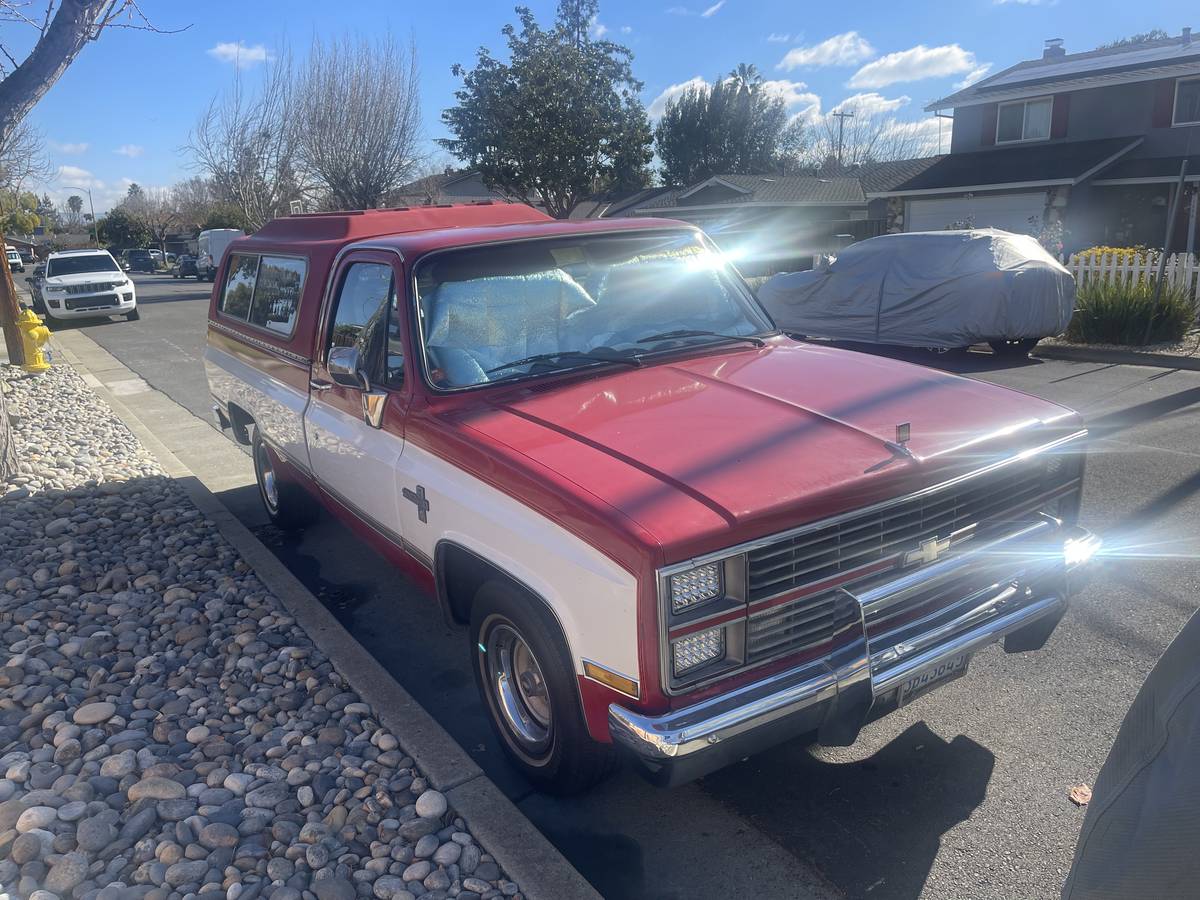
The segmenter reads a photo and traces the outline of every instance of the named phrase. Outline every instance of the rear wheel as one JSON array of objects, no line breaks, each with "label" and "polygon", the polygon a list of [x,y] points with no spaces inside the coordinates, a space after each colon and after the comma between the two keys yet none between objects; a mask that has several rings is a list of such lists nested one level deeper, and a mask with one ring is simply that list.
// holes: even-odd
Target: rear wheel
[{"label": "rear wheel", "polygon": [[477,592],[472,608],[470,628],[473,668],[493,728],[510,760],[532,784],[549,794],[568,795],[585,791],[612,773],[619,762],[614,746],[592,741],[584,722],[575,675],[567,651],[535,605],[540,601],[504,581],[496,580],[485,583]]},{"label": "rear wheel", "polygon": [[989,345],[996,356],[1019,357],[1027,356],[1035,347],[1040,340],[1037,338],[1027,338],[1023,339],[990,341]]},{"label": "rear wheel", "polygon": [[316,501],[302,487],[280,476],[276,454],[263,440],[256,424],[251,425],[251,450],[260,497],[272,523],[283,530],[297,530],[310,525],[319,516]]}]

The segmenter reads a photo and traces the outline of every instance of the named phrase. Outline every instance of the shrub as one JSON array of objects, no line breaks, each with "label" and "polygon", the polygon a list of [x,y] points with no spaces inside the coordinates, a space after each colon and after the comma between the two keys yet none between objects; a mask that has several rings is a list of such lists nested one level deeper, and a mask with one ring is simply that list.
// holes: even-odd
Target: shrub
[{"label": "shrub", "polygon": [[1100,262],[1106,256],[1120,264],[1139,262],[1143,264],[1147,264],[1157,259],[1157,251],[1152,251],[1145,246],[1127,247],[1101,246],[1092,247],[1078,252],[1075,256],[1081,261],[1094,262]]},{"label": "shrub", "polygon": [[[1154,301],[1154,282],[1149,280],[1130,283],[1123,281],[1092,280],[1078,288],[1075,314],[1065,334],[1069,340],[1083,343],[1142,344]],[[1154,317],[1149,343],[1179,341],[1195,322],[1197,309],[1187,290],[1180,286],[1164,285]]]}]

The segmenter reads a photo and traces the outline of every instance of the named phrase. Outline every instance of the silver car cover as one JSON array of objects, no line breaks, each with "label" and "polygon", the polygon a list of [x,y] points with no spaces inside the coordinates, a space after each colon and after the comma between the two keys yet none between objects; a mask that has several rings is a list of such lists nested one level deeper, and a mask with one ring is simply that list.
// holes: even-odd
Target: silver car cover
[{"label": "silver car cover", "polygon": [[1059,334],[1066,329],[1074,310],[1075,290],[1073,277],[1031,237],[992,229],[884,235],[849,246],[829,264],[811,271],[779,274],[767,279],[757,291],[760,300],[783,330],[816,337],[914,347],[953,348],[991,340],[1037,338]]}]

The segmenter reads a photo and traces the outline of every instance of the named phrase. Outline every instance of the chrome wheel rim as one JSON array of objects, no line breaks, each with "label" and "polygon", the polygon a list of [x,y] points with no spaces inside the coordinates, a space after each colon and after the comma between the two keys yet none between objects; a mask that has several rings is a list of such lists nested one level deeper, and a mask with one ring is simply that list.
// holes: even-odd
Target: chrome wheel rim
[{"label": "chrome wheel rim", "polygon": [[485,651],[488,680],[496,705],[508,729],[522,750],[535,755],[543,752],[550,746],[553,724],[553,713],[547,685],[536,657],[521,635],[510,624],[498,624],[489,632]]},{"label": "chrome wheel rim", "polygon": [[256,454],[259,463],[260,483],[264,499],[268,507],[273,511],[278,508],[278,489],[276,475],[265,444],[260,443]]}]

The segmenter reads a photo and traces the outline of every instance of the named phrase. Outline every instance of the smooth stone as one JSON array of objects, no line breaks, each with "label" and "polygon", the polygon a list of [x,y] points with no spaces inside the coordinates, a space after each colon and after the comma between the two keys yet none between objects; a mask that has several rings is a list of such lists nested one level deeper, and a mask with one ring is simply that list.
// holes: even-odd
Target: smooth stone
[{"label": "smooth stone", "polygon": [[158,801],[167,800],[177,800],[186,798],[186,788],[180,783],[171,779],[153,776],[145,778],[131,786],[127,793],[130,803],[145,799],[149,799]]},{"label": "smooth stone", "polygon": [[94,702],[81,707],[74,712],[73,719],[76,725],[87,726],[100,724],[115,716],[117,709],[114,703],[108,702]]},{"label": "smooth stone", "polygon": [[427,790],[418,797],[415,804],[415,809],[418,815],[423,818],[439,818],[447,812],[448,802],[443,794],[435,790]]}]

